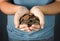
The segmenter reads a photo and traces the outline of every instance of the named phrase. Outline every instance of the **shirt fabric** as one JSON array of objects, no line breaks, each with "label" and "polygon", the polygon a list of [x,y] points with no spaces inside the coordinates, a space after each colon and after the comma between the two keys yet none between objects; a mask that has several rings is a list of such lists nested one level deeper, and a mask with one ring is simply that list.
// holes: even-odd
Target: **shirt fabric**
[{"label": "shirt fabric", "polygon": [[[45,22],[44,29],[42,29],[36,32],[33,31],[29,33],[27,32],[22,31],[16,28],[15,29],[14,22],[14,15],[8,15],[8,16],[7,29],[9,38],[15,39],[18,40],[38,40],[47,39],[53,36],[54,35],[54,31],[55,19],[55,15],[45,15]],[[14,0],[14,3],[18,5],[27,6],[25,7],[30,8],[34,6],[41,5],[46,5],[51,2],[53,1],[51,0]]]}]

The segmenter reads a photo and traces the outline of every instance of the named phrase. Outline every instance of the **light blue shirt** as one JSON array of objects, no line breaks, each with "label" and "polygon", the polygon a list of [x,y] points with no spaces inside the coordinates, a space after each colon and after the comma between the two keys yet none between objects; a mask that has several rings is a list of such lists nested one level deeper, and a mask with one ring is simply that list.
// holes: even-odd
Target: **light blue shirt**
[{"label": "light blue shirt", "polygon": [[[7,29],[9,38],[20,40],[36,40],[47,39],[53,36],[54,35],[54,31],[55,19],[55,15],[50,15],[52,16],[48,15],[45,15],[45,22],[44,29],[40,30],[36,32],[33,31],[29,33],[23,31],[19,31],[21,30],[15,28],[14,23],[14,15],[8,15],[8,16]],[[14,0],[14,3],[20,5],[27,6],[25,7],[30,8],[37,5],[45,5],[51,2],[53,0]]]}]

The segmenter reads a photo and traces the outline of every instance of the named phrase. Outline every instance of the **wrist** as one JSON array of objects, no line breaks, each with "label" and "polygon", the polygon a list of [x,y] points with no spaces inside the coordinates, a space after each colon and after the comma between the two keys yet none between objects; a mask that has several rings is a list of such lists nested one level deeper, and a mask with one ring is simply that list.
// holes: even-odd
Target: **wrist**
[{"label": "wrist", "polygon": [[44,15],[44,14],[43,10],[41,10],[42,8],[41,6],[41,9],[39,8],[40,6],[35,6],[31,8],[30,12],[33,13],[39,13]]},{"label": "wrist", "polygon": [[14,7],[16,8],[15,14],[17,12],[21,12],[22,14],[29,13],[29,11],[26,7],[22,6],[18,6]]}]

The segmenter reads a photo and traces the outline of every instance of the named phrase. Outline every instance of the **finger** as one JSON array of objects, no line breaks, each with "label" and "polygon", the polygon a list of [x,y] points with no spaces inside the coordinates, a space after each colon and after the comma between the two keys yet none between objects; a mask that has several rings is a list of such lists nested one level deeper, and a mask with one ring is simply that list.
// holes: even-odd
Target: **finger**
[{"label": "finger", "polygon": [[38,31],[40,29],[40,25],[33,25],[29,28],[32,30]]},{"label": "finger", "polygon": [[38,31],[39,29],[40,28],[36,29],[35,27],[31,27],[31,31]]},{"label": "finger", "polygon": [[26,32],[30,32],[32,31],[28,28],[30,27],[26,27],[26,31],[25,29]]},{"label": "finger", "polygon": [[19,20],[20,18],[18,14],[15,14],[14,18],[14,22],[16,29],[19,25]]},{"label": "finger", "polygon": [[20,30],[28,32],[32,31],[27,27],[21,29]]},{"label": "finger", "polygon": [[41,24],[41,29],[45,28],[44,27],[44,24]]},{"label": "finger", "polygon": [[40,28],[40,25],[34,25],[36,24],[32,25],[33,28],[38,29]]},{"label": "finger", "polygon": [[31,32],[31,30],[27,30],[26,32]]},{"label": "finger", "polygon": [[42,30],[44,27],[44,17],[40,17],[39,19],[40,21],[40,26]]},{"label": "finger", "polygon": [[25,28],[26,30],[30,30],[30,26],[29,28],[27,24],[20,24],[20,27],[18,28],[22,29]]},{"label": "finger", "polygon": [[28,26],[24,24],[20,24],[19,29],[23,31],[27,30],[26,29],[26,26]]},{"label": "finger", "polygon": [[23,31],[30,32],[31,32],[31,30],[25,30]]},{"label": "finger", "polygon": [[42,22],[40,19],[40,26],[42,30],[44,27],[44,19]]},{"label": "finger", "polygon": [[29,28],[32,30],[34,29],[35,25],[33,25]]},{"label": "finger", "polygon": [[19,25],[19,20],[21,16],[23,16],[21,11],[17,11],[15,14],[14,18],[14,22],[16,29]]},{"label": "finger", "polygon": [[25,24],[20,24],[19,28],[21,29],[24,28],[25,28],[29,25]]},{"label": "finger", "polygon": [[21,24],[19,27],[19,29],[23,31],[30,32],[30,30],[27,24]]}]

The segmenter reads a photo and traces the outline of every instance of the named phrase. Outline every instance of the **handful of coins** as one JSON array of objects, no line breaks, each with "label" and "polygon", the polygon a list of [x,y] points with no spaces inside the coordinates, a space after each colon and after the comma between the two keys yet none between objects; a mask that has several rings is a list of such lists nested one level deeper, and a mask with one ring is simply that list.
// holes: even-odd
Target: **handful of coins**
[{"label": "handful of coins", "polygon": [[20,21],[20,24],[27,24],[29,27],[33,25],[31,24],[39,25],[40,23],[39,19],[35,16],[32,14],[26,14],[22,16],[19,21]]}]

